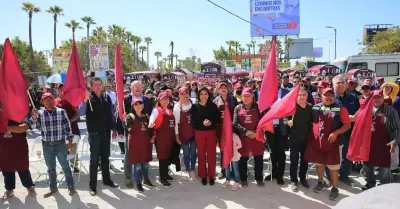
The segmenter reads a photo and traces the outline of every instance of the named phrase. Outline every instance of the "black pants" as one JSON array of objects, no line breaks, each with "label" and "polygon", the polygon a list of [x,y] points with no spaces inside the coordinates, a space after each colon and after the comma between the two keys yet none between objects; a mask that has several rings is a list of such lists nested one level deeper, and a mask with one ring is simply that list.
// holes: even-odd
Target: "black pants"
[{"label": "black pants", "polygon": [[119,148],[120,146],[121,154],[125,154],[125,143],[123,142],[118,142]]},{"label": "black pants", "polygon": [[[260,156],[254,156],[254,168],[255,180],[258,181],[263,181],[263,155],[258,155]],[[248,175],[247,176],[248,168],[248,163],[249,157],[244,157],[242,156],[239,161],[240,180],[243,181],[247,181]]]},{"label": "black pants", "polygon": [[286,158],[285,151],[288,143],[287,136],[283,136],[279,127],[274,127],[274,133],[266,132],[268,144],[271,150],[272,171],[272,175],[274,175],[278,178],[283,178],[284,173],[285,169],[285,162]]},{"label": "black pants", "polygon": [[298,182],[297,176],[297,172],[299,160],[299,154],[300,156],[300,165],[299,176],[301,180],[306,179],[306,175],[308,167],[308,162],[304,162],[304,154],[306,146],[306,142],[302,142],[294,141],[296,142],[289,141],[290,153],[290,177],[292,182]]},{"label": "black pants", "polygon": [[181,148],[181,145],[177,144],[179,143],[174,142],[173,148],[172,148],[170,157],[169,161],[169,165],[172,164],[174,164],[176,168],[176,172],[180,172],[181,170],[181,165],[179,156]]},{"label": "black pants", "polygon": [[165,159],[163,160],[159,159],[159,170],[160,180],[167,180],[166,177],[168,176],[170,160],[169,159]]},{"label": "black pants", "polygon": [[103,183],[110,183],[111,179],[110,178],[109,164],[110,150],[110,140],[111,134],[109,130],[103,132],[93,133],[89,133],[90,153],[90,179],[89,186],[91,189],[95,189],[97,185],[97,174],[99,162],[99,156],[101,161],[102,175]]},{"label": "black pants", "polygon": [[[16,187],[16,177],[15,172],[2,172],[4,179],[5,188],[7,191],[14,190]],[[29,170],[25,171],[18,172],[18,174],[19,176],[23,186],[27,188],[29,188],[32,186],[34,186],[31,175]]]}]

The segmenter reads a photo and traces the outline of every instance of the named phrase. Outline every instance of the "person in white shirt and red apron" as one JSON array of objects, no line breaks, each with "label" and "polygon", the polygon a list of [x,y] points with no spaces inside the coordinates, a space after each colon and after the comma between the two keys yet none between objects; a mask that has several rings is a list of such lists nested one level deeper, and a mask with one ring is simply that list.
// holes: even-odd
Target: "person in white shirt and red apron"
[{"label": "person in white shirt and red apron", "polygon": [[154,138],[153,131],[149,131],[148,128],[149,117],[143,112],[144,108],[143,100],[137,99],[133,99],[131,107],[131,111],[126,118],[126,127],[129,131],[128,142],[128,149],[129,155],[128,160],[132,167],[132,177],[134,177],[133,181],[137,182],[136,183],[136,187],[139,192],[143,192],[144,190],[142,186],[142,176],[143,178],[143,184],[149,187],[154,187],[149,178],[148,171],[149,173],[149,164],[152,160],[152,143],[154,143]]},{"label": "person in white shirt and red apron", "polygon": [[174,106],[173,112],[175,119],[175,128],[176,142],[181,145],[183,152],[183,156],[185,168],[186,168],[187,176],[184,177],[185,180],[195,180],[196,178],[195,172],[196,160],[197,160],[196,153],[196,148],[194,134],[194,129],[190,123],[190,115],[191,111],[192,103],[189,97],[189,89],[186,87],[181,87],[179,90],[179,96],[180,100]]},{"label": "person in white shirt and red apron", "polygon": [[149,128],[154,128],[156,136],[155,142],[158,161],[159,159],[159,164],[160,180],[163,186],[168,187],[172,186],[170,182],[174,179],[168,174],[169,170],[170,158],[174,142],[175,142],[175,119],[172,110],[168,108],[169,98],[165,92],[161,92],[158,96],[158,107],[154,108],[150,117]]},{"label": "person in white shirt and red apron", "polygon": [[259,187],[264,187],[263,176],[263,165],[264,143],[256,139],[256,132],[257,126],[261,118],[261,115],[256,102],[254,100],[254,95],[252,89],[247,87],[243,89],[242,94],[243,104],[239,104],[234,110],[233,123],[232,125],[236,132],[238,132],[241,140],[242,147],[239,151],[241,155],[239,167],[240,173],[241,183],[242,187],[248,187],[247,177],[248,179],[247,171],[248,173],[248,163],[249,157],[254,157],[254,167],[255,179]]}]

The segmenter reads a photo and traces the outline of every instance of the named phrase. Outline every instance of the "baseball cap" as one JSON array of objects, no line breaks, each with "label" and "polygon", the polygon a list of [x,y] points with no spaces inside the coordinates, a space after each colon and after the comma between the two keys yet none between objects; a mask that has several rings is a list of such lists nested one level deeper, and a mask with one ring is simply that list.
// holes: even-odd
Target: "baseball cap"
[{"label": "baseball cap", "polygon": [[43,94],[42,93],[41,100],[43,100],[49,97],[53,99],[54,99],[54,97],[52,93],[47,92]]},{"label": "baseball cap", "polygon": [[352,85],[356,84],[356,81],[352,79],[348,79],[350,80],[347,80],[347,83],[350,85]]},{"label": "baseball cap", "polygon": [[253,95],[253,92],[251,88],[246,87],[246,88],[243,89],[242,94],[243,95]]},{"label": "baseball cap", "polygon": [[138,102],[143,103],[143,101],[137,98],[136,98],[132,100],[131,105],[131,106],[137,103]]},{"label": "baseball cap", "polygon": [[329,83],[323,80],[321,81],[319,81],[317,86],[321,88],[327,88],[329,84],[327,84]]},{"label": "baseball cap", "polygon": [[383,96],[383,91],[381,90],[375,90],[371,93],[373,93],[373,96]]},{"label": "baseball cap", "polygon": [[178,91],[180,95],[183,94],[187,94],[188,92],[188,88],[186,87],[182,87],[178,89],[180,90]]},{"label": "baseball cap", "polygon": [[334,94],[334,90],[331,88],[325,88],[322,92],[323,96],[324,95],[330,92],[330,93]]},{"label": "baseball cap", "polygon": [[159,94],[157,98],[159,100],[165,99],[169,97],[168,96],[166,92],[163,92],[159,93]]},{"label": "baseball cap", "polygon": [[172,90],[170,89],[166,89],[165,92],[167,95],[168,96],[172,95]]},{"label": "baseball cap", "polygon": [[226,83],[222,82],[218,84],[218,88],[221,88],[222,85],[226,85],[224,86],[228,87]]},{"label": "baseball cap", "polygon": [[234,89],[236,89],[243,88],[243,87],[242,83],[238,82],[234,85]]},{"label": "baseball cap", "polygon": [[377,81],[383,81],[385,79],[383,77],[379,77],[378,76]]},{"label": "baseball cap", "polygon": [[362,86],[361,87],[361,88],[366,87],[370,87],[371,86],[368,80],[364,80],[364,82]]}]

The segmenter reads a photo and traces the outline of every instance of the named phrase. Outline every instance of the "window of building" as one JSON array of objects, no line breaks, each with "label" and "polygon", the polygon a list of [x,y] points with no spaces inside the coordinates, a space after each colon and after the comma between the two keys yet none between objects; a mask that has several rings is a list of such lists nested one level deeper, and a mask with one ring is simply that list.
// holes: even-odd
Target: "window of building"
[{"label": "window of building", "polygon": [[348,68],[347,71],[349,71],[355,69],[368,69],[368,65],[367,62],[352,62],[348,64]]},{"label": "window of building", "polygon": [[394,76],[398,76],[399,74],[399,63],[397,62],[392,62],[388,63],[376,63],[375,68],[376,75],[377,77]]}]

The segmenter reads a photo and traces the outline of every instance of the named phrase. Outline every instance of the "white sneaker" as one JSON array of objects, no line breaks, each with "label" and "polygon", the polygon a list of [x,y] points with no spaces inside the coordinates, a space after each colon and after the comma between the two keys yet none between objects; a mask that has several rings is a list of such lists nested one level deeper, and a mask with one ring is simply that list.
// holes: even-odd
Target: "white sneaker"
[{"label": "white sneaker", "polygon": [[232,190],[235,191],[237,191],[240,186],[238,182],[237,184],[236,181],[232,186]]},{"label": "white sneaker", "polygon": [[184,179],[184,180],[189,181],[191,180],[190,174],[189,173],[185,174]]},{"label": "white sneaker", "polygon": [[196,179],[196,175],[194,171],[191,171],[189,174],[192,181],[195,181]]},{"label": "white sneaker", "polygon": [[225,181],[221,186],[223,188],[230,187],[231,185],[229,181]]}]

